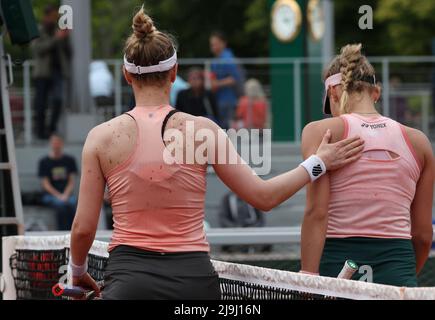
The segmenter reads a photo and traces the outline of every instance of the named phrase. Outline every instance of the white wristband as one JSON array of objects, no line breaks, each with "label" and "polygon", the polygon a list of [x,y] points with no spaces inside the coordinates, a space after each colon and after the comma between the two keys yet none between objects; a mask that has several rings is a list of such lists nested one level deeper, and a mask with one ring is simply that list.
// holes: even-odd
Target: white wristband
[{"label": "white wristband", "polygon": [[70,257],[68,267],[68,273],[69,273],[74,277],[80,277],[87,273],[88,267],[88,258],[86,258],[86,260],[84,264],[80,266],[75,265],[72,261],[72,257]]},{"label": "white wristband", "polygon": [[316,181],[318,179],[326,173],[326,167],[324,163],[321,158],[315,155],[313,155],[310,157],[299,166],[302,166],[307,171],[310,176],[312,182]]}]

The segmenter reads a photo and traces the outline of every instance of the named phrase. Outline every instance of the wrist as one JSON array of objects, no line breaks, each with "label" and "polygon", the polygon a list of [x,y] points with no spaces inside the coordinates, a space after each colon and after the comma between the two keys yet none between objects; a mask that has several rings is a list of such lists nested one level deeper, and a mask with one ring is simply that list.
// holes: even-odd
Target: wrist
[{"label": "wrist", "polygon": [[325,164],[322,159],[318,156],[317,155],[313,155],[310,157],[302,163],[299,165],[302,167],[306,170],[310,177],[312,183],[318,179],[326,173],[327,169]]},{"label": "wrist", "polygon": [[83,265],[77,265],[72,261],[72,257],[70,257],[68,267],[68,271],[74,279],[75,278],[79,278],[86,274],[88,269],[88,259],[87,257]]}]

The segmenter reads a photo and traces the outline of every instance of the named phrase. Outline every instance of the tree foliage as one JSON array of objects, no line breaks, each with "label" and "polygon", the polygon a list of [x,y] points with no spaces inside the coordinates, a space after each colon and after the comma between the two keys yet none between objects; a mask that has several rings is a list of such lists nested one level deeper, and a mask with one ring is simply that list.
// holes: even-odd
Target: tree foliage
[{"label": "tree foliage", "polygon": [[[160,29],[168,31],[178,39],[181,57],[201,57],[210,56],[209,47],[209,34],[215,30],[220,30],[227,34],[230,45],[239,57],[257,57],[269,55],[270,14],[267,0],[146,0],[145,7]],[[334,0],[335,12],[335,36],[336,50],[348,43],[362,42],[367,55],[376,55],[431,54],[431,43],[435,35],[435,0]],[[120,58],[125,40],[131,32],[131,21],[134,14],[144,2],[140,0],[91,0],[93,55],[93,59]],[[358,21],[360,17],[358,10],[361,5],[371,5],[375,13],[374,30],[359,30]],[[41,19],[44,7],[49,3],[59,4],[61,0],[31,0],[37,19]],[[29,51],[7,45],[7,49],[16,58],[27,59],[30,55]]]},{"label": "tree foliage", "polygon": [[377,0],[354,0],[350,1],[346,0],[334,0],[335,30],[335,40],[336,52],[338,53],[341,47],[347,44],[354,43],[362,43],[364,51],[367,55],[375,56],[380,55],[390,55],[395,53],[391,49],[391,44],[389,41],[385,41],[386,33],[386,25],[381,21],[375,21],[372,30],[361,30],[359,26],[359,19],[361,18],[361,14],[359,14],[359,8],[364,5],[368,5],[372,7],[373,11],[376,12],[380,2],[384,1],[388,2],[390,0],[385,0],[381,1]]},{"label": "tree foliage", "polygon": [[385,24],[387,27],[386,41],[395,53],[403,55],[428,55],[432,54],[431,44],[435,37],[435,1],[429,0],[388,0],[386,1],[379,1],[379,5],[376,14],[376,20],[381,23]]}]

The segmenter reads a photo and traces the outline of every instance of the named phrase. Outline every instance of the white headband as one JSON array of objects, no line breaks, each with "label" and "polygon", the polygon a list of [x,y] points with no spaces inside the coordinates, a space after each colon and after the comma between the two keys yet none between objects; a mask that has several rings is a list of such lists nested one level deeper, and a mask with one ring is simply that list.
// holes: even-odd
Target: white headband
[{"label": "white headband", "polygon": [[133,63],[128,62],[128,61],[125,55],[124,57],[124,64],[125,68],[129,73],[142,75],[140,74],[147,74],[152,73],[163,72],[171,70],[176,64],[177,62],[177,53],[175,49],[174,50],[174,55],[170,58],[164,61],[159,62],[159,64],[157,65],[142,67],[144,66],[138,66]]},{"label": "white headband", "polygon": [[331,113],[330,103],[328,95],[328,90],[330,86],[333,87],[338,85],[341,84],[342,78],[342,73],[338,73],[333,75],[326,79],[325,84],[325,92],[323,102],[323,108],[324,114],[330,115]]}]

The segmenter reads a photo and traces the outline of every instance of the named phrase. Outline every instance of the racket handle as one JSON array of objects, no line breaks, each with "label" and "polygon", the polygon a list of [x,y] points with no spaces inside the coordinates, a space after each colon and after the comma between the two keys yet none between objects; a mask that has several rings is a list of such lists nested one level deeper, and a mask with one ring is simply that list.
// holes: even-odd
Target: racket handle
[{"label": "racket handle", "polygon": [[358,269],[358,265],[353,261],[351,260],[347,260],[345,263],[343,268],[337,278],[342,279],[346,279],[350,280],[355,273]]},{"label": "racket handle", "polygon": [[87,299],[92,295],[94,291],[84,289],[80,287],[72,286],[67,286],[57,283],[52,289],[52,293],[57,297],[65,297],[77,299]]}]

